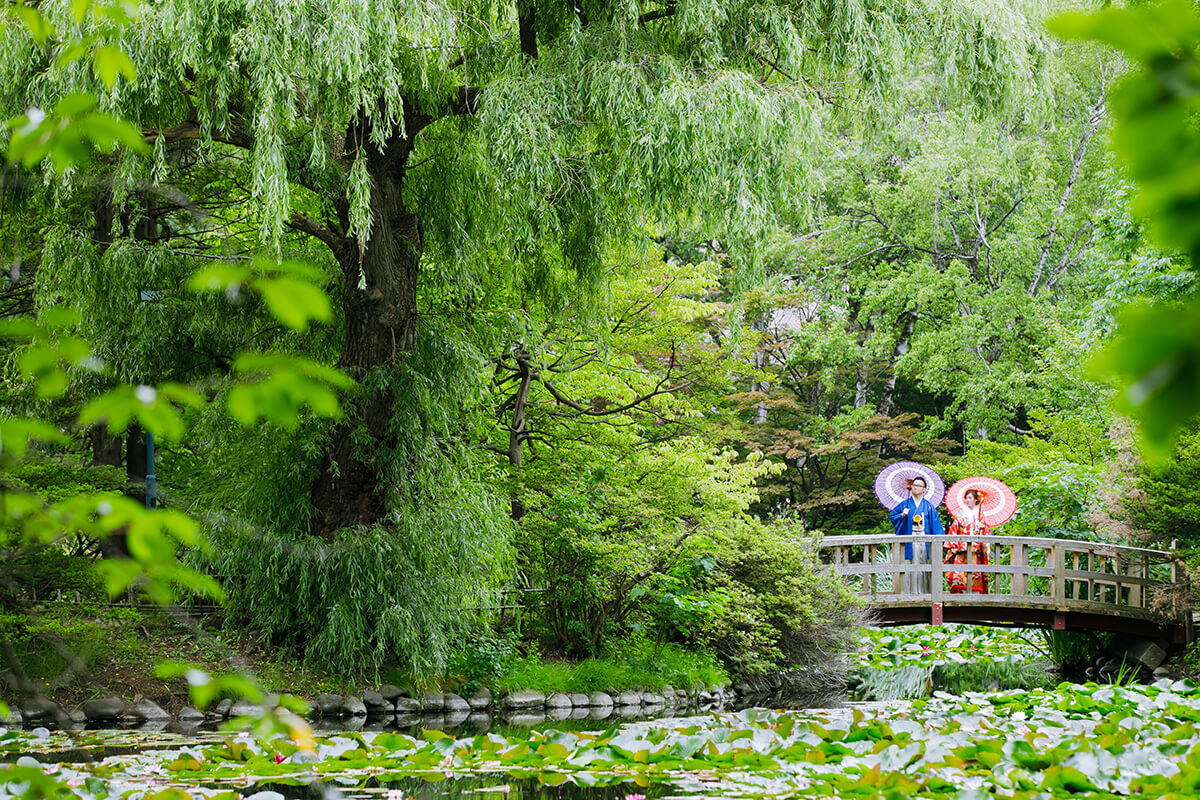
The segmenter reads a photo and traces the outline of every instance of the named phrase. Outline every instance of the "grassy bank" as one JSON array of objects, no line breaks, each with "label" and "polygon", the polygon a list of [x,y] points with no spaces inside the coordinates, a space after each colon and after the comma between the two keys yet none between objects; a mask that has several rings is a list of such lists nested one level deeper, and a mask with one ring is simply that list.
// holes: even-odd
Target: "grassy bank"
[{"label": "grassy bank", "polygon": [[[221,628],[220,617],[177,614],[101,604],[50,604],[31,617],[0,617],[1,631],[10,640],[25,676],[41,693],[69,708],[89,699],[113,695],[129,700],[147,697],[172,713],[190,703],[184,680],[159,678],[155,669],[161,662],[187,662],[212,673],[235,672],[253,677],[265,690],[313,698],[322,693],[355,693],[382,683],[411,684],[403,673],[388,670],[377,676],[351,676],[312,669],[256,638]],[[609,689],[659,689],[667,685],[685,688],[699,682],[709,685],[728,683],[729,677],[710,655],[638,639],[619,642],[606,656],[578,661],[549,659],[536,652],[522,652],[514,642],[469,642],[449,673],[428,684],[429,688],[469,693],[484,685],[496,693],[529,687],[547,692],[588,692]],[[16,699],[14,674],[5,677],[3,699]]]},{"label": "grassy bank", "polygon": [[536,688],[544,691],[585,693],[610,689],[620,690],[636,687],[658,690],[668,685],[683,689],[699,682],[707,686],[729,683],[729,675],[707,654],[690,652],[670,645],[647,646],[620,651],[605,658],[590,658],[580,662],[548,661],[534,656],[518,659],[509,670],[495,679],[494,688],[503,691],[525,688]]}]

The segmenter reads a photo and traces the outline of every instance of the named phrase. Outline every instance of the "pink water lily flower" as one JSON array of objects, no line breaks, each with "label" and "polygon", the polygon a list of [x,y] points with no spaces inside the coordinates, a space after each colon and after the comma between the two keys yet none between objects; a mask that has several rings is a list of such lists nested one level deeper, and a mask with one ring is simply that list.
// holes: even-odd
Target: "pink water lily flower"
[{"label": "pink water lily flower", "polygon": [[625,795],[625,800],[646,800],[646,795],[638,793],[632,793]]}]

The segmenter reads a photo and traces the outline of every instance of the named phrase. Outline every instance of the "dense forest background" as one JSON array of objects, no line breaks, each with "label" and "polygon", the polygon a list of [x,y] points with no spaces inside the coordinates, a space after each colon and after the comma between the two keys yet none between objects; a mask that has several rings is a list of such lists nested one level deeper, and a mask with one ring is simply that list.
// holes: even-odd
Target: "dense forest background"
[{"label": "dense forest background", "polygon": [[[891,531],[870,486],[878,469],[899,458],[933,463],[945,479],[991,474],[1016,489],[1022,507],[1003,532],[1188,548],[1197,536],[1196,428],[1187,400],[1152,401],[1192,379],[1189,342],[1146,338],[1160,328],[1194,329],[1190,244],[1177,229],[1156,236],[1152,175],[1127,148],[1138,80],[1154,79],[1149,43],[1087,40],[1080,4],[1027,2],[716,3],[393,3],[63,2],[5,5],[0,44],[0,109],[11,163],[0,174],[0,383],[3,526],[0,608],[8,691],[31,690],[37,674],[67,686],[103,667],[102,626],[110,593],[163,602],[181,618],[219,598],[219,637],[345,677],[494,677],[507,661],[671,652],[740,675],[811,663],[842,648],[858,615],[851,597],[818,565],[812,545],[821,534]],[[1128,358],[1130,339],[1185,366],[1144,384],[1157,365]],[[1151,97],[1183,122],[1192,114],[1183,92]],[[1187,25],[1166,51],[1195,69]],[[1124,324],[1121,310],[1137,300],[1158,304]],[[93,606],[46,605],[66,591]]]}]

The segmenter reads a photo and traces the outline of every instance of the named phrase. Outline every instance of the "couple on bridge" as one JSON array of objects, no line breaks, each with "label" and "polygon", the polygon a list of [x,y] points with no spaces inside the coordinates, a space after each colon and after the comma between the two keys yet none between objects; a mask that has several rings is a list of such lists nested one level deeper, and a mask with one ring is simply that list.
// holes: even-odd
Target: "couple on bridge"
[{"label": "couple on bridge", "polygon": [[[896,535],[945,535],[937,507],[942,500],[943,486],[939,476],[927,467],[911,462],[898,462],[879,473],[890,491],[881,492],[877,479],[877,494],[890,511],[890,520]],[[1006,521],[1015,509],[1015,497],[1004,483],[991,478],[973,477],[956,482],[944,496],[952,520],[948,536],[992,535],[990,522],[995,516],[996,524]],[[988,547],[983,542],[971,543],[961,540],[944,543],[943,563],[959,565],[989,564]],[[986,594],[988,590],[988,574],[980,572],[969,573],[965,571],[946,571],[947,591],[957,595],[969,591]],[[932,548],[929,543],[915,547],[910,543],[904,545],[904,561],[917,564],[930,564]],[[930,573],[906,573],[904,592],[929,593]],[[898,495],[904,498],[893,505],[884,498],[895,500]]]}]

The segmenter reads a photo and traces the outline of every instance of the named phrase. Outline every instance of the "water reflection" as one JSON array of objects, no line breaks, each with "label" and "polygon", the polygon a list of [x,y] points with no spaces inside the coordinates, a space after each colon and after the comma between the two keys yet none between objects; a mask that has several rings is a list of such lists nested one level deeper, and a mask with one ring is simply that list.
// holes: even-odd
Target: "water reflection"
[{"label": "water reflection", "polygon": [[[613,727],[625,722],[672,718],[678,713],[697,714],[737,709],[716,703],[710,703],[697,707],[677,708],[660,705],[632,706],[603,706],[503,712],[499,714],[467,710],[419,714],[406,712],[381,715],[322,718],[310,721],[314,731],[323,734],[360,731],[390,731],[414,734],[423,729],[452,731],[456,736],[471,736],[493,731],[501,732],[547,725],[564,730],[592,730]],[[201,734],[222,730],[226,720],[208,720],[200,722],[183,722],[173,719],[133,722],[109,721],[77,722],[64,718],[28,722],[27,728],[42,726],[48,729],[74,732],[87,731],[132,731],[150,733]]]},{"label": "water reflection", "polygon": [[851,673],[847,696],[854,701],[884,700],[907,700],[930,696],[935,690],[952,694],[1019,689],[1047,688],[1057,685],[1062,679],[1049,661],[1010,659],[959,663],[940,663],[910,666],[862,667]]},{"label": "water reflection", "polygon": [[[398,781],[382,782],[373,779],[353,788],[326,783],[300,785],[266,782],[256,784],[257,792],[276,792],[286,800],[335,800],[352,797],[383,799],[389,797],[414,798],[418,800],[549,800],[627,800],[632,797],[651,799],[668,795],[677,796],[679,792],[668,785],[658,784],[643,788],[628,780],[605,786],[582,786],[569,782],[554,786],[535,780],[515,780],[496,775],[461,777],[433,783],[419,778],[406,778]],[[259,800],[280,800],[277,798],[263,797]]]}]

